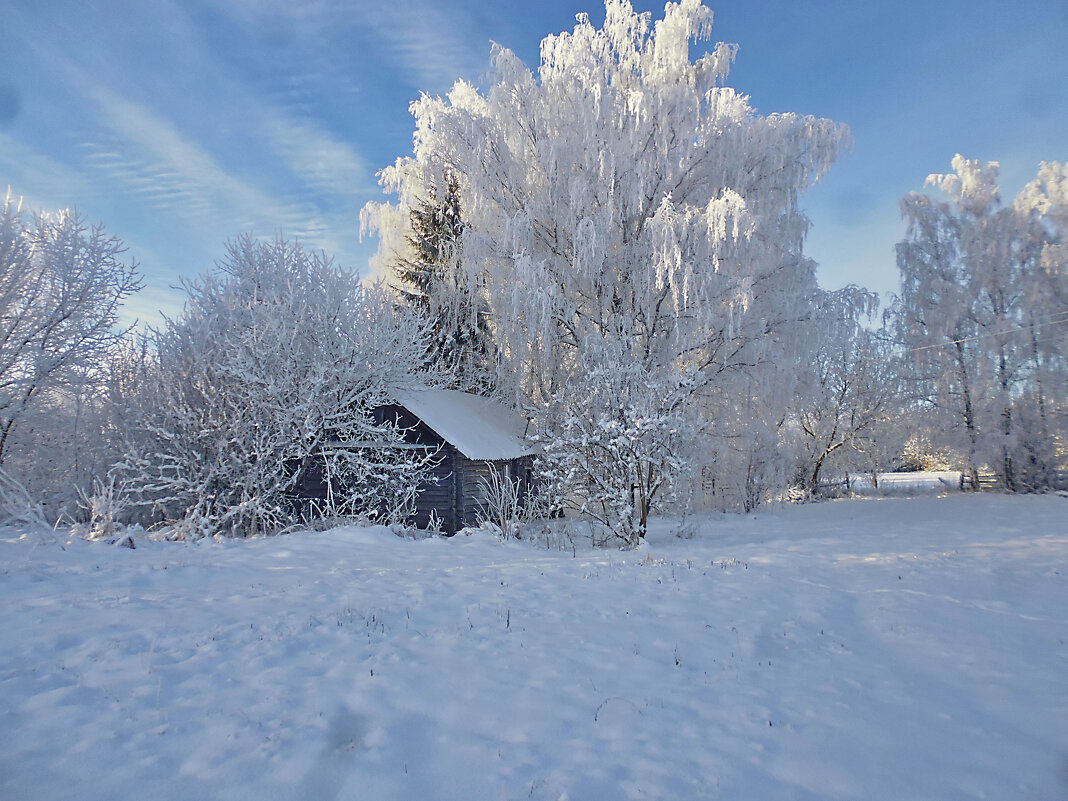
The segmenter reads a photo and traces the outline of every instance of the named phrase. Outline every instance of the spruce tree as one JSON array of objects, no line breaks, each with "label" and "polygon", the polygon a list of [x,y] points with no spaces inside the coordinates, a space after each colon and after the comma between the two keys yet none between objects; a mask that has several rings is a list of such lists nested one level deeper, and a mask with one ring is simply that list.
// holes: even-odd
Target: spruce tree
[{"label": "spruce tree", "polygon": [[426,198],[417,202],[409,213],[410,231],[406,237],[410,256],[398,258],[394,264],[392,286],[404,303],[415,305],[431,319],[430,348],[431,362],[452,378],[449,385],[458,389],[486,391],[492,388],[492,343],[484,305],[477,287],[471,285],[462,265],[462,237],[465,226],[461,211],[459,183],[455,176],[448,176],[442,195],[432,186]]}]

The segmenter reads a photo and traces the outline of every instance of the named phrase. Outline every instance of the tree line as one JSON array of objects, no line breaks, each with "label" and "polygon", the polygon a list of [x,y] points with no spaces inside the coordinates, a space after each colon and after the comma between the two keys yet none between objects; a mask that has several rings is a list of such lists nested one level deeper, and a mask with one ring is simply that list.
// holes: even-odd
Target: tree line
[{"label": "tree line", "polygon": [[[401,518],[426,466],[399,445],[403,433],[373,423],[372,408],[414,381],[493,395],[532,418],[542,450],[538,471],[547,511],[578,511],[627,543],[639,541],[654,510],[689,504],[745,510],[792,493],[817,494],[834,475],[943,461],[973,475],[992,468],[1010,491],[1050,488],[1065,467],[1068,426],[1068,170],[1050,161],[1010,205],[1000,203],[996,165],[954,158],[953,173],[928,179],[938,194],[914,193],[901,200],[908,231],[896,250],[902,287],[886,311],[861,287],[823,291],[803,247],[807,224],[800,196],[830,168],[850,132],[833,121],[787,114],[761,116],[725,81],[736,49],[727,44],[691,61],[690,41],[710,38],[711,11],[696,0],[669,6],[659,22],[621,2],[609,2],[600,30],[582,16],[573,32],[545,38],[537,75],[505,48],[496,47],[484,92],[460,80],[445,97],[424,96],[414,103],[415,151],[379,173],[394,202],[365,206],[360,225],[380,238],[374,287],[293,242],[237,239],[217,268],[187,284],[183,314],[143,337],[116,330],[116,308],[139,285],[136,268],[120,260],[121,244],[67,213],[26,219],[10,195],[3,212],[4,343],[25,340],[26,354],[2,361],[0,459],[9,507],[17,497],[54,517],[170,523],[184,536],[257,534],[340,514]],[[80,309],[75,289],[63,289],[66,246],[46,247],[60,218],[75,221],[73,238],[106,286],[104,306]],[[62,335],[15,332],[16,322],[65,304],[96,334],[68,340],[72,357],[46,358]],[[310,474],[327,487],[326,500],[301,498]]]}]

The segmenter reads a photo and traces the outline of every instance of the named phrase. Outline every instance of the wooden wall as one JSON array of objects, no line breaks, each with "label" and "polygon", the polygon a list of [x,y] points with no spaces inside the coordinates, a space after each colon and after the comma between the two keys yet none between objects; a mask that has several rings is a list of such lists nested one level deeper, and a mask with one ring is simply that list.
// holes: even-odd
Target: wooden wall
[{"label": "wooden wall", "polygon": [[489,475],[492,468],[502,473],[507,470],[512,479],[520,478],[519,494],[521,503],[525,501],[530,491],[530,469],[533,463],[533,457],[528,456],[510,460],[471,460],[456,452],[455,457],[456,486],[455,491],[458,527],[477,525],[483,499],[481,480]]},{"label": "wooden wall", "polygon": [[442,530],[451,534],[458,530],[455,497],[454,457],[456,453],[452,446],[445,445],[442,449],[439,460],[433,470],[433,476],[437,479],[436,483],[428,482],[416,497],[416,513],[412,522],[419,528],[427,528],[433,511],[442,522]]}]

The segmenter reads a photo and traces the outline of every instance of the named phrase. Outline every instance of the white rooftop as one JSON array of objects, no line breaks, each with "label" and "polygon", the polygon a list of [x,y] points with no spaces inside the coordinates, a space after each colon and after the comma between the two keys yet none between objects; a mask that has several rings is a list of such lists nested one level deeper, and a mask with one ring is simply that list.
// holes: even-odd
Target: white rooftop
[{"label": "white rooftop", "polygon": [[528,421],[495,399],[453,390],[425,389],[397,393],[397,401],[415,415],[436,433],[470,459],[485,460],[508,460],[537,452],[536,448],[524,438]]}]

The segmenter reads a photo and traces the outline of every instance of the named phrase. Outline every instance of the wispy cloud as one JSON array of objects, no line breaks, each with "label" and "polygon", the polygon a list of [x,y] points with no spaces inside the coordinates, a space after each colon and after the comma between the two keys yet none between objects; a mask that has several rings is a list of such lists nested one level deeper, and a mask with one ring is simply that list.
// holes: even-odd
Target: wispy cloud
[{"label": "wispy cloud", "polygon": [[312,190],[323,194],[350,198],[356,193],[373,192],[372,174],[362,158],[353,147],[337,138],[310,120],[298,121],[277,109],[267,108],[263,112],[264,118],[263,133],[267,139],[267,143],[283,161],[292,173]]},{"label": "wispy cloud", "polygon": [[392,0],[382,3],[353,3],[348,0],[314,0],[310,2],[294,3],[289,0],[228,0],[223,8],[247,25],[277,27],[281,19],[297,38],[313,41],[341,35],[355,42],[364,41],[380,56],[393,77],[420,90],[435,92],[446,90],[458,77],[477,78],[487,68],[490,44],[477,16],[459,3],[444,3],[433,0]]},{"label": "wispy cloud", "polygon": [[376,4],[365,12],[365,19],[376,37],[384,44],[383,51],[407,74],[409,81],[423,91],[438,92],[445,90],[459,77],[475,80],[487,69],[490,46],[489,38],[481,34],[475,21],[467,11],[423,0],[400,0],[396,2]]},{"label": "wispy cloud", "polygon": [[[102,86],[91,86],[88,91],[111,134],[109,141],[84,143],[87,163],[132,194],[158,209],[169,212],[214,239],[221,227],[229,231],[255,230],[265,234],[277,229],[312,242],[321,241],[326,233],[326,225],[315,207],[307,202],[289,203],[282,201],[268,190],[230,171],[205,149],[179,131],[172,122]],[[294,144],[290,156],[311,160],[306,151]]]},{"label": "wispy cloud", "polygon": [[[145,29],[150,41],[160,40],[159,59],[144,79],[165,89],[149,97],[109,60],[104,70],[86,59],[91,51],[69,47],[66,37],[26,39],[41,67],[56,76],[85,115],[88,125],[71,125],[68,131],[77,148],[64,162],[48,162],[12,138],[0,152],[0,167],[9,161],[30,165],[23,171],[34,176],[37,195],[45,195],[44,184],[80,186],[82,198],[91,190],[113,197],[117,190],[145,208],[170,214],[207,248],[217,253],[221,239],[249,229],[268,236],[279,230],[325,249],[340,241],[330,230],[342,221],[346,230],[354,228],[358,192],[373,191],[373,176],[356,149],[299,109],[267,96],[246,82],[205,38],[203,29],[172,0],[146,0],[150,8],[131,13],[143,27],[147,18],[159,18],[168,33]],[[239,131],[238,143],[216,134],[219,125]],[[185,103],[181,93],[196,93],[198,106]],[[309,79],[297,68],[290,77],[299,84]],[[11,168],[3,172],[17,178],[21,171]],[[100,35],[107,39],[111,32],[102,25]]]},{"label": "wispy cloud", "polygon": [[93,193],[84,176],[66,164],[40,152],[35,148],[0,130],[0,194],[6,193],[8,184],[16,195],[24,198],[26,208],[35,210],[60,208],[76,204],[79,200],[84,203],[92,199]]},{"label": "wispy cloud", "polygon": [[[223,241],[245,230],[267,237],[278,231],[337,256],[342,263],[365,271],[369,245],[357,243],[356,220],[361,204],[380,195],[373,171],[383,163],[381,134],[398,126],[379,121],[378,106],[391,86],[403,87],[398,96],[414,98],[416,90],[445,91],[457,77],[477,78],[488,64],[489,38],[481,18],[467,10],[424,0],[394,0],[388,4],[353,3],[349,0],[205,0],[195,5],[173,0],[146,0],[123,14],[105,6],[90,8],[82,27],[92,35],[93,47],[83,47],[72,28],[54,25],[65,14],[61,8],[46,9],[40,26],[30,5],[23,2],[16,27],[52,95],[43,118],[56,141],[39,153],[0,136],[0,168],[17,180],[17,162],[33,165],[22,172],[34,176],[34,196],[54,207],[52,188],[77,187],[56,198],[98,199],[99,212],[118,235],[136,232],[147,246],[145,266],[163,276],[202,269],[221,253]],[[46,36],[33,35],[43,24],[57,32]],[[132,37],[141,45],[131,50],[122,45]]]}]

